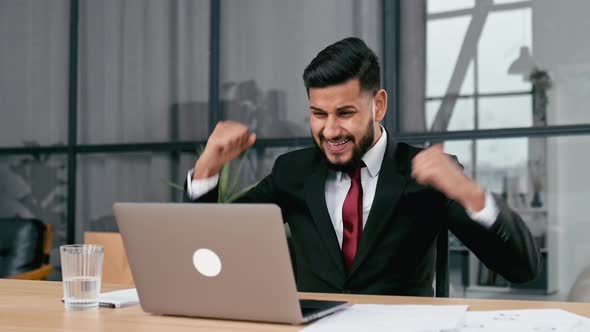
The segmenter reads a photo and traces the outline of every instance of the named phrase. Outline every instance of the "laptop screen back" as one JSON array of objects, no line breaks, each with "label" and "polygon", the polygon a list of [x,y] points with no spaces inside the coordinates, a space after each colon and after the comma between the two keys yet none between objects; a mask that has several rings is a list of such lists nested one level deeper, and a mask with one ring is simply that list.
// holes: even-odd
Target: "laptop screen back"
[{"label": "laptop screen back", "polygon": [[277,206],[265,204],[192,204],[158,203],[115,203],[114,210],[118,225],[121,232],[142,307],[148,313],[290,323],[300,322],[302,318],[280,210]]}]

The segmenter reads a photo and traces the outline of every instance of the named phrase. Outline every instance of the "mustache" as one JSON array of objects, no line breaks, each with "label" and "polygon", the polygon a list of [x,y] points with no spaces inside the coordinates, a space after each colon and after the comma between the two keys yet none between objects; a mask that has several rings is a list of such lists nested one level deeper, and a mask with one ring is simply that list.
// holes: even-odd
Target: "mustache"
[{"label": "mustache", "polygon": [[[355,142],[355,140],[353,136],[349,135],[341,135],[334,138],[331,138],[330,141],[335,141],[348,140],[352,142]],[[319,134],[318,137],[320,141],[321,142],[328,141],[323,134]]]}]

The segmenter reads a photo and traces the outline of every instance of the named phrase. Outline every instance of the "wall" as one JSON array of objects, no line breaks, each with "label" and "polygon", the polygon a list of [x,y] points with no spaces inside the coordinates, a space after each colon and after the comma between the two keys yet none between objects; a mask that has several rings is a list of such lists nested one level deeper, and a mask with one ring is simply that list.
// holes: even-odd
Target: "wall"
[{"label": "wall", "polygon": [[[590,11],[590,1],[578,0],[564,2],[549,0],[534,0],[533,5],[533,56],[539,67],[547,70],[553,81],[553,87],[550,92],[547,116],[549,125],[590,123],[590,112],[588,112],[588,98],[590,94],[590,46],[587,35],[590,25],[587,15]],[[590,223],[587,205],[590,200],[590,180],[588,173],[590,166],[590,154],[584,152],[590,149],[590,137],[586,136],[552,138],[548,139],[548,190],[547,197],[549,212],[550,235],[555,239],[553,253],[557,250],[557,255],[550,256],[550,260],[559,267],[552,271],[557,278],[559,292],[567,294],[579,272],[590,263],[590,247],[587,243],[590,235]]]},{"label": "wall", "polygon": [[[308,102],[302,78],[303,70],[318,52],[330,44],[346,37],[355,36],[362,37],[380,58],[381,54],[381,28],[380,1],[373,0],[359,1],[326,0],[322,1],[309,0],[291,1],[261,0],[252,1],[226,0],[221,3],[221,79],[222,85],[232,82],[237,83],[253,80],[263,93],[275,88],[284,94],[283,110],[269,109],[268,113],[278,111],[282,113],[290,123],[296,126],[295,136],[309,136],[308,121],[309,117]],[[276,136],[271,133],[257,132],[259,136]],[[283,138],[286,132],[280,133]]]},{"label": "wall", "polygon": [[65,144],[67,135],[68,67],[68,36],[69,2],[64,0],[50,2],[30,1],[0,1],[0,113],[2,117],[0,124],[0,146],[22,146],[25,141],[34,141],[42,145]]}]

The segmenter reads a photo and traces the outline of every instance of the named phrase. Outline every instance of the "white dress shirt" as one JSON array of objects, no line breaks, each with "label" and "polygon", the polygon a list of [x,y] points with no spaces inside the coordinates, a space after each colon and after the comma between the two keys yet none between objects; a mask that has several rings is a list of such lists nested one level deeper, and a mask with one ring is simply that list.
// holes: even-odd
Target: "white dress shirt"
[{"label": "white dress shirt", "polygon": [[[363,193],[363,229],[365,225],[374,199],[381,166],[387,144],[387,132],[382,128],[381,131],[381,136],[378,140],[365,154],[362,159],[367,167],[361,168],[361,181]],[[325,195],[326,205],[340,246],[342,248],[343,232],[342,208],[351,183],[351,178],[345,173],[329,170],[325,185]],[[489,229],[494,223],[499,213],[498,208],[491,194],[486,191],[485,203],[484,208],[480,211],[475,212],[466,210],[471,219]],[[187,179],[188,183],[187,190],[188,195],[193,201],[214,188],[217,184],[219,176],[215,175],[206,179],[192,180],[193,170],[188,171]]]}]

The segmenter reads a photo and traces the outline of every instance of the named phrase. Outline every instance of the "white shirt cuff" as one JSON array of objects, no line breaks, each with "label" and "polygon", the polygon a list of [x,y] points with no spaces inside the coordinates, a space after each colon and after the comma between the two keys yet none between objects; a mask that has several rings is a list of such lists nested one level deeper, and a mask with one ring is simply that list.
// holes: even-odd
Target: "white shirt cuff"
[{"label": "white shirt cuff", "polygon": [[489,229],[495,222],[500,212],[498,207],[494,199],[492,194],[488,191],[486,191],[484,208],[482,210],[475,212],[467,210],[466,211],[470,218],[476,222]]},{"label": "white shirt cuff", "polygon": [[188,173],[187,178],[187,192],[188,196],[191,200],[195,200],[202,196],[214,188],[218,183],[219,178],[219,174],[217,174],[208,178],[202,179],[197,179],[193,180],[192,177],[193,177],[194,169],[190,169]]}]

